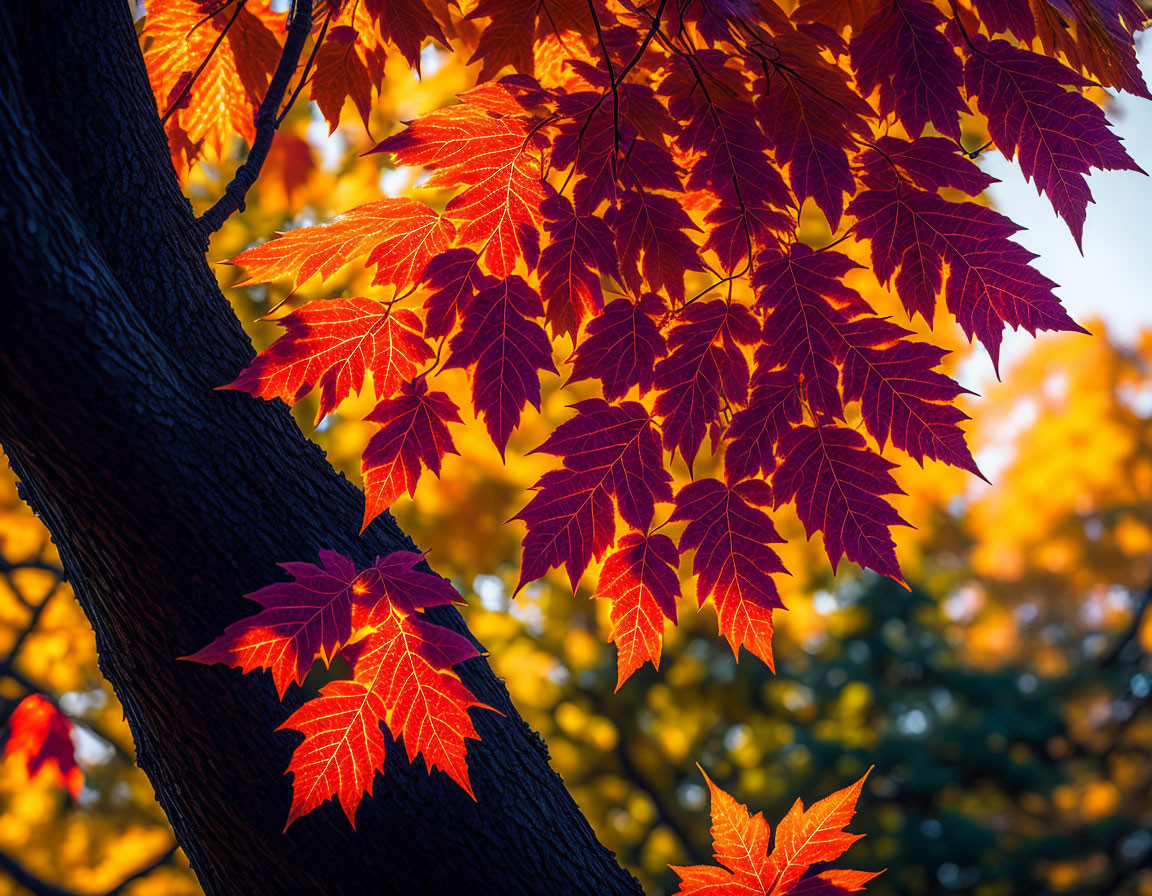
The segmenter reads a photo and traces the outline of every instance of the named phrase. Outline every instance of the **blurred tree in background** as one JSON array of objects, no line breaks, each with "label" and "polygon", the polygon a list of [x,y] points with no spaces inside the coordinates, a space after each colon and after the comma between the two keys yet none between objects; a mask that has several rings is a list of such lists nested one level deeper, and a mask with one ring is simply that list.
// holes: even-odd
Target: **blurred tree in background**
[{"label": "blurred tree in background", "polygon": [[[605,605],[571,598],[559,577],[529,587],[513,601],[521,529],[506,521],[548,462],[529,454],[567,413],[555,379],[539,417],[526,417],[502,462],[481,426],[462,431],[439,481],[423,481],[418,505],[405,497],[393,509],[399,523],[470,600],[466,618],[525,717],[549,744],[553,762],[604,842],[653,894],[674,889],[668,865],[709,861],[707,793],[695,763],[739,800],[778,819],[798,795],[809,801],[839,788],[874,764],[853,830],[869,835],[853,850],[857,868],[891,869],[868,888],[874,894],[1152,894],[1152,610],[1152,332],[1120,343],[1089,321],[1093,336],[1046,337],[972,408],[972,445],[994,489],[939,464],[902,471],[908,493],[896,507],[917,528],[902,532],[899,551],[912,591],[844,567],[834,579],[793,517],[778,520],[796,576],[780,586],[790,613],[778,615],[776,676],[759,663],[736,664],[710,615],[686,600],[658,671],[645,667],[619,691]],[[0,483],[0,725],[27,693],[42,693],[71,718],[85,782],[75,799],[46,773],[29,782],[18,761],[0,763],[0,892],[174,894],[199,892],[144,776],[133,764],[131,740],[118,703],[98,668],[92,633],[61,575],[47,535],[5,477]],[[297,105],[283,126],[247,207],[216,236],[208,257],[227,259],[272,232],[329,219],[379,189],[394,196],[411,188],[406,175],[359,156],[373,142],[358,125],[331,134],[316,111]],[[419,81],[399,58],[391,61],[370,128],[379,137],[468,85],[464,66],[429,49]],[[221,264],[218,275],[259,348],[277,335],[266,322],[302,299],[364,290],[351,273],[291,294],[277,285],[234,288],[239,272]],[[370,403],[351,399],[313,433],[335,464],[356,480]],[[187,187],[194,202],[218,196],[233,167],[204,164]],[[440,377],[465,409],[467,382],[461,370],[456,382]],[[308,398],[294,412],[307,433],[316,410]],[[899,307],[873,285],[867,297],[878,309]],[[822,219],[809,222],[812,240],[827,240]],[[968,347],[956,342],[958,364]]]}]

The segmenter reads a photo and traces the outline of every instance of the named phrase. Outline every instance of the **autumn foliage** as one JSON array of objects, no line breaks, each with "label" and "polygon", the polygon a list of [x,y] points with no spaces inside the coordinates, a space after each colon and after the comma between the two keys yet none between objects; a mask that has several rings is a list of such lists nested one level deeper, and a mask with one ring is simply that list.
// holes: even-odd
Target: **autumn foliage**
[{"label": "autumn foliage", "polygon": [[[1018,225],[978,200],[991,180],[976,163],[980,130],[1034,182],[1079,241],[1090,195],[1084,177],[1093,169],[1137,169],[1089,93],[1096,84],[1146,95],[1131,40],[1144,17],[1132,0],[864,0],[633,2],[626,0],[483,0],[478,4],[328,0],[314,10],[311,44],[296,79],[334,130],[350,106],[366,126],[392,51],[418,68],[424,46],[443,46],[477,64],[476,86],[374,145],[383,163],[427,171],[427,200],[381,196],[324,224],[294,229],[232,258],[252,282],[327,280],[347,265],[374,267],[373,294],[315,300],[278,319],[283,335],[226,386],[292,404],[317,389],[321,417],[371,382],[378,430],[363,448],[365,526],[457,450],[452,435],[461,411],[435,381],[442,370],[468,370],[474,411],[502,455],[528,406],[540,409],[542,378],[571,363],[572,414],[536,449],[556,459],[515,518],[525,524],[520,587],[561,568],[574,591],[591,565],[603,561],[594,594],[609,601],[620,683],[644,663],[659,664],[665,620],[675,623],[681,559],[690,555],[698,604],[712,603],[724,638],[772,665],[772,613],[783,608],[774,577],[784,573],[772,511],[791,506],[810,537],[818,532],[834,569],[843,558],[902,582],[892,529],[906,524],[889,500],[900,492],[893,455],[940,462],[978,474],[955,402],[965,390],[940,368],[947,351],[915,333],[952,319],[997,362],[1004,329],[1079,330],[1015,236]],[[316,659],[349,661],[352,679],[332,682],[284,723],[305,736],[292,761],[294,819],[335,795],[350,818],[384,760],[381,725],[469,790],[465,753],[475,701],[451,670],[477,652],[470,642],[427,621],[420,610],[455,599],[448,583],[414,568],[418,555],[390,554],[365,571],[326,551],[320,564],[285,563],[293,579],[250,595],[264,610],[236,624],[193,659],[271,670],[279,692],[301,681]],[[251,141],[253,116],[279,59],[285,20],[257,2],[151,2],[141,39],[177,171],[183,175],[234,135]],[[717,869],[680,868],[684,893],[831,893],[861,890],[869,875],[835,871],[800,879],[809,864],[837,857],[853,838],[843,833],[861,784],[782,821],[770,854],[768,825],[712,786]],[[908,327],[878,312],[859,287],[894,293]],[[819,215],[827,225],[812,246],[800,229]],[[736,858],[736,837],[753,846]]]},{"label": "autumn foliage", "polygon": [[287,719],[283,726],[305,735],[288,768],[294,777],[293,803],[287,824],[336,795],[351,823],[363,792],[371,792],[375,774],[383,769],[386,743],[380,728],[381,721],[405,743],[410,760],[422,754],[429,769],[439,767],[471,794],[465,758],[466,738],[478,738],[466,710],[480,705],[450,671],[454,665],[479,654],[473,644],[461,635],[424,619],[423,608],[451,603],[459,597],[451,585],[440,577],[413,569],[422,560],[418,554],[400,551],[379,559],[367,570],[357,571],[350,561],[334,552],[321,551],[321,566],[299,562],[283,564],[295,581],[268,586],[248,596],[265,609],[232,625],[221,637],[190,658],[205,663],[223,662],[247,670],[268,669],[281,696],[292,683],[301,684],[317,656],[330,662],[338,655],[353,666],[352,679],[331,682]]},{"label": "autumn foliage", "polygon": [[811,868],[837,860],[859,837],[843,830],[852,819],[864,779],[805,808],[798,799],[777,827],[773,842],[769,825],[760,812],[755,815],[706,777],[711,796],[711,829],[716,866],[672,867],[681,880],[678,896],[784,896],[789,893],[810,896],[838,896],[861,891],[875,873],[841,869],[822,870],[810,875]]}]

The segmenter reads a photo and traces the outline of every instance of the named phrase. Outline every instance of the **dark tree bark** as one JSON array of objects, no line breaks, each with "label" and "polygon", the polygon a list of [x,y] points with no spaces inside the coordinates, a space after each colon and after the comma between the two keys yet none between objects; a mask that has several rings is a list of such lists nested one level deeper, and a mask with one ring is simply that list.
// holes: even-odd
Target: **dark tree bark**
[{"label": "dark tree bark", "polygon": [[[468,750],[475,802],[440,772],[430,774],[395,749],[352,828],[332,802],[282,832],[291,797],[285,770],[298,734],[273,731],[288,715],[266,677],[180,661],[254,608],[240,596],[282,577],[277,561],[314,559],[319,548],[333,548],[366,565],[377,554],[413,546],[388,516],[358,534],[364,499],[299,431],[284,406],[213,388],[230,381],[252,356],[252,348],[219,290],[193,234],[193,214],[175,179],[125,1],[51,3],[0,3],[0,238],[5,271],[0,310],[0,440],[28,500],[54,538],[76,595],[94,628],[102,668],[124,706],[139,760],[207,893],[637,894],[641,888],[600,844],[548,762],[545,746],[516,713],[503,686],[482,658],[462,663],[461,676],[478,698],[504,712],[474,714],[483,740]],[[466,632],[456,610],[437,608],[435,621]]]}]

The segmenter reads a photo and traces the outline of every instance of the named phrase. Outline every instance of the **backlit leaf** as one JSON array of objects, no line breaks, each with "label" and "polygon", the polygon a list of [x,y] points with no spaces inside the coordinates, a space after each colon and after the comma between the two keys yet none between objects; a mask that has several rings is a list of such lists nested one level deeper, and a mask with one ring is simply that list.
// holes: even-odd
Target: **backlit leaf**
[{"label": "backlit leaf", "polygon": [[141,37],[148,74],[161,116],[175,107],[166,124],[174,167],[182,180],[206,149],[215,158],[222,157],[229,141],[235,135],[250,144],[255,134],[254,116],[280,57],[279,35],[284,18],[270,12],[266,3],[258,2],[238,9],[228,4],[205,4],[192,0],[154,0],[148,4],[148,14]]},{"label": "backlit leaf", "polygon": [[339,216],[333,223],[289,231],[262,245],[245,251],[232,259],[232,263],[246,268],[250,276],[241,284],[267,282],[291,274],[293,286],[298,286],[319,272],[322,283],[354,260],[367,254],[369,264],[378,266],[373,285],[390,285],[399,293],[417,282],[430,261],[447,250],[455,232],[454,226],[424,204],[411,199],[386,198],[361,205]]},{"label": "backlit leaf", "polygon": [[719,866],[671,866],[681,880],[676,896],[832,896],[861,892],[867,882],[876,876],[872,873],[838,869],[811,872],[813,866],[822,866],[839,858],[860,836],[846,833],[843,829],[851,820],[866,775],[854,785],[816,803],[805,812],[799,799],[776,829],[774,842],[770,844],[770,828],[760,812],[752,817],[747,809],[705,776],[710,792],[714,857]]},{"label": "backlit leaf", "polygon": [[385,307],[364,297],[314,301],[277,321],[287,332],[261,354],[228,386],[265,399],[280,398],[293,405],[315,387],[321,388],[317,421],[334,410],[343,399],[364,387],[366,373],[371,373],[376,395],[388,399],[434,354],[422,338],[420,320],[408,309],[389,312]]},{"label": "backlit leaf", "polygon": [[4,757],[14,757],[22,766],[30,779],[46,774],[68,790],[73,798],[78,796],[84,781],[84,773],[76,763],[74,746],[71,737],[72,721],[40,694],[33,693],[24,698],[13,710],[7,722],[8,734],[4,749]]},{"label": "backlit leaf", "polygon": [[351,601],[358,574],[352,562],[333,551],[320,551],[321,566],[300,562],[281,564],[294,581],[272,584],[246,596],[264,609],[230,625],[222,636],[188,658],[204,664],[223,663],[248,671],[268,668],[281,698],[291,683],[301,684],[318,656],[329,661],[351,636]]},{"label": "backlit leaf", "polygon": [[638,532],[630,532],[621,539],[619,548],[606,559],[598,580],[594,597],[611,600],[611,639],[617,646],[618,690],[627,678],[644,663],[650,661],[658,670],[662,644],[665,618],[676,624],[676,602],[680,589],[677,571],[678,554],[671,539],[661,534],[646,536]]},{"label": "backlit leaf", "polygon": [[399,395],[381,402],[365,419],[381,424],[381,428],[368,442],[363,454],[363,475],[366,504],[364,526],[386,509],[406,491],[413,496],[422,470],[427,468],[439,477],[442,458],[447,454],[457,454],[447,424],[461,422],[455,405],[446,393],[429,391],[425,379],[402,384]]},{"label": "backlit leaf", "polygon": [[535,321],[545,313],[539,296],[521,277],[513,276],[484,286],[470,302],[464,316],[461,332],[452,338],[446,367],[472,367],[473,402],[484,419],[492,440],[503,455],[510,435],[519,422],[522,409],[527,402],[539,410],[541,397],[539,371],[556,372],[551,356],[549,340],[544,330]]},{"label": "backlit leaf", "polygon": [[644,531],[652,524],[656,503],[671,501],[670,475],[664,468],[657,431],[643,406],[633,401],[613,406],[600,399],[589,399],[575,405],[577,415],[559,427],[538,450],[563,458],[564,468],[546,473],[535,485],[536,494],[517,517],[527,524],[519,587],[542,576],[550,568],[565,566],[573,591],[590,561],[601,556],[615,539],[615,511],[632,527]]},{"label": "backlit leaf", "polygon": [[772,636],[772,611],[784,608],[771,574],[785,572],[785,568],[770,544],[782,542],[770,518],[757,507],[771,504],[771,489],[761,480],[746,480],[730,487],[714,479],[701,479],[686,486],[676,495],[676,507],[671,519],[688,521],[678,545],[681,552],[694,549],[693,572],[698,576],[696,591],[700,607],[710,596],[717,613],[720,633],[728,640],[735,656],[743,645],[773,669]]}]

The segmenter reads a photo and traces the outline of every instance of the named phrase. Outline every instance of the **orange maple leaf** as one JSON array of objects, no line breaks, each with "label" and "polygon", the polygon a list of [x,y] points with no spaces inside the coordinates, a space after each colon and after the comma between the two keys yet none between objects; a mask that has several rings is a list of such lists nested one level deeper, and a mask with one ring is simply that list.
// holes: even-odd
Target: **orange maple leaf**
[{"label": "orange maple leaf", "polygon": [[339,17],[333,20],[316,53],[313,73],[309,84],[310,96],[317,104],[329,126],[330,135],[336,130],[346,99],[351,98],[367,131],[369,123],[373,91],[379,92],[383,80],[386,55],[380,38],[363,5],[347,4]]},{"label": "orange maple leaf", "polygon": [[205,150],[219,159],[234,134],[251,144],[255,135],[254,114],[264,95],[282,52],[278,36],[283,30],[284,15],[271,12],[267,3],[231,4],[208,4],[194,0],[155,0],[148,4],[148,14],[141,36],[146,67],[161,116],[169,113],[166,125],[174,167],[182,181]]},{"label": "orange maple leaf", "polygon": [[813,875],[808,874],[812,866],[838,859],[860,836],[846,833],[843,829],[851,820],[866,774],[854,784],[814,804],[806,811],[798,799],[776,830],[774,849],[770,851],[771,831],[762,813],[751,815],[745,807],[705,776],[711,795],[711,832],[714,843],[714,858],[719,865],[670,866],[682,880],[676,896],[822,896],[840,896],[861,891],[875,873],[847,870],[825,870]]},{"label": "orange maple leaf", "polygon": [[671,539],[661,534],[646,535],[631,531],[621,539],[619,549],[608,556],[601,571],[593,597],[611,600],[610,620],[611,624],[610,640],[618,646],[618,676],[617,691],[632,673],[649,660],[658,669],[662,648],[665,617],[676,625],[676,600],[680,592],[678,569],[679,556]]},{"label": "orange maple leaf", "polygon": [[463,103],[434,111],[410,123],[405,130],[382,141],[373,151],[393,153],[398,165],[426,167],[434,172],[426,185],[431,188],[464,188],[445,207],[445,216],[460,223],[457,242],[462,245],[480,244],[490,273],[498,277],[509,277],[518,261],[538,246],[538,230],[542,223],[540,207],[546,197],[539,162],[531,150],[542,143],[542,138],[529,129],[530,121],[512,93],[499,85],[487,85],[462,95]]},{"label": "orange maple leaf", "polygon": [[447,250],[455,234],[455,227],[425,204],[409,198],[385,198],[360,205],[340,215],[332,223],[286,231],[268,242],[240,253],[229,262],[247,269],[249,277],[238,285],[268,282],[284,276],[291,276],[294,288],[319,273],[322,282],[353,260],[368,254],[368,265],[378,265],[373,285],[390,285],[398,292],[405,291],[418,281],[429,261]]}]

